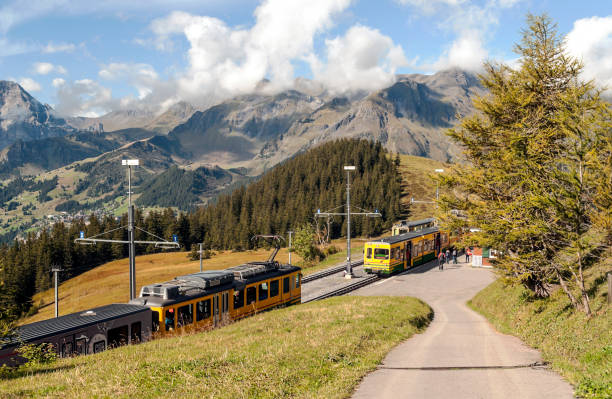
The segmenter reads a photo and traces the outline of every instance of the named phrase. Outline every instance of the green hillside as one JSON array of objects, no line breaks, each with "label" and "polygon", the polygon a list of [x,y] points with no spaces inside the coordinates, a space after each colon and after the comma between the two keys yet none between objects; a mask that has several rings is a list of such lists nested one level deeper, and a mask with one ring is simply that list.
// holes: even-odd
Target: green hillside
[{"label": "green hillside", "polygon": [[585,271],[586,282],[591,298],[591,307],[594,315],[590,318],[570,307],[566,293],[557,288],[549,298],[538,299],[530,292],[522,286],[506,286],[502,279],[497,280],[471,300],[470,306],[490,320],[499,331],[517,336],[528,345],[541,351],[545,361],[551,362],[552,367],[573,384],[581,398],[612,398],[612,309],[607,303],[607,292],[606,273],[612,270],[612,257],[609,253],[607,258]]},{"label": "green hillside", "polygon": [[124,347],[96,354],[60,360],[55,364],[20,370],[0,380],[0,391],[5,398],[29,397],[70,398],[113,397],[128,398],[136,397],[209,398],[344,398],[349,396],[364,375],[375,369],[391,348],[426,327],[434,315],[429,306],[413,298],[393,297],[360,297],[348,296],[266,312],[213,331],[157,340],[139,345]]}]

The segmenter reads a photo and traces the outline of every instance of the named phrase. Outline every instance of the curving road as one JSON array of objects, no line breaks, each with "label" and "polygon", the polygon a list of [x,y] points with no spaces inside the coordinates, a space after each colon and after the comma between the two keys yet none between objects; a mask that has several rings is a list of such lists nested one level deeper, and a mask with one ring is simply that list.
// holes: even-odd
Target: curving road
[{"label": "curving road", "polygon": [[354,394],[352,398],[471,398],[523,398],[552,399],[573,398],[573,390],[570,384],[546,367],[537,364],[542,361],[539,352],[526,346],[517,338],[499,333],[481,316],[467,307],[466,302],[495,279],[493,273],[486,269],[477,269],[462,263],[448,266],[442,272],[432,263],[355,291],[354,295],[377,295],[414,296],[426,302],[435,310],[434,320],[423,334],[417,335],[394,348],[387,356],[377,370],[365,377]]}]

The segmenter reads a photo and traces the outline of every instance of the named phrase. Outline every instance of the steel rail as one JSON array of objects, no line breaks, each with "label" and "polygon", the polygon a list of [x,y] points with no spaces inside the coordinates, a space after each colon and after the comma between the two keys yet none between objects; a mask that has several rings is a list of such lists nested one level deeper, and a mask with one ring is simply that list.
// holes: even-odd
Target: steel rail
[{"label": "steel rail", "polygon": [[[302,283],[305,284],[312,281],[325,277],[341,272],[346,270],[346,265],[342,263],[342,265],[329,268],[309,275],[302,278]],[[358,260],[360,261],[355,261],[351,263],[351,267],[359,266],[363,264],[363,260]]]},{"label": "steel rail", "polygon": [[318,296],[302,302],[302,303],[306,303],[318,300],[329,298],[335,296],[343,295],[373,283],[381,278],[377,275],[372,275],[354,283],[340,288]]}]

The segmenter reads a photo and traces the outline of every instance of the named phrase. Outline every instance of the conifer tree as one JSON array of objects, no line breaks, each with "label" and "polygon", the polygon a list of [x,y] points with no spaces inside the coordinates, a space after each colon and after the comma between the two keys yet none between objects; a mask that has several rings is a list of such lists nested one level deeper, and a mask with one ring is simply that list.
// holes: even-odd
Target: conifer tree
[{"label": "conifer tree", "polygon": [[[473,116],[463,119],[459,127],[449,131],[449,135],[462,146],[469,164],[456,167],[448,177],[441,177],[442,183],[452,188],[455,195],[441,196],[440,216],[450,228],[479,228],[470,240],[479,245],[498,249],[501,254],[495,264],[514,281],[520,282],[540,296],[549,295],[549,282],[559,282],[574,307],[590,314],[589,300],[582,272],[610,235],[610,148],[611,120],[610,105],[602,100],[593,82],[586,82],[581,79],[582,64],[565,53],[563,39],[557,32],[555,24],[546,16],[529,16],[521,42],[514,47],[520,58],[517,70],[503,64],[485,63],[481,81],[489,93],[473,102],[478,112]],[[451,208],[466,211],[466,219],[451,216]]]}]

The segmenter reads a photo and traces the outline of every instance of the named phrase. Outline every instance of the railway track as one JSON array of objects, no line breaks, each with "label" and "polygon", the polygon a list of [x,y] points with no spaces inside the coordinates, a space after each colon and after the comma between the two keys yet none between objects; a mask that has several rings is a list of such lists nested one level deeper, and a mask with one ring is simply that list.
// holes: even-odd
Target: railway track
[{"label": "railway track", "polygon": [[[343,265],[335,266],[309,275],[302,278],[302,283],[305,284],[312,281],[332,275],[343,271],[346,269],[346,265],[344,263]],[[363,264],[363,260],[358,261],[351,262],[351,266],[354,267],[359,266]]]},{"label": "railway track", "polygon": [[307,300],[301,303],[306,303],[318,300],[320,300],[335,296],[343,295],[378,281],[380,277],[376,275],[372,275],[355,282],[355,283],[345,286],[337,289]]}]

